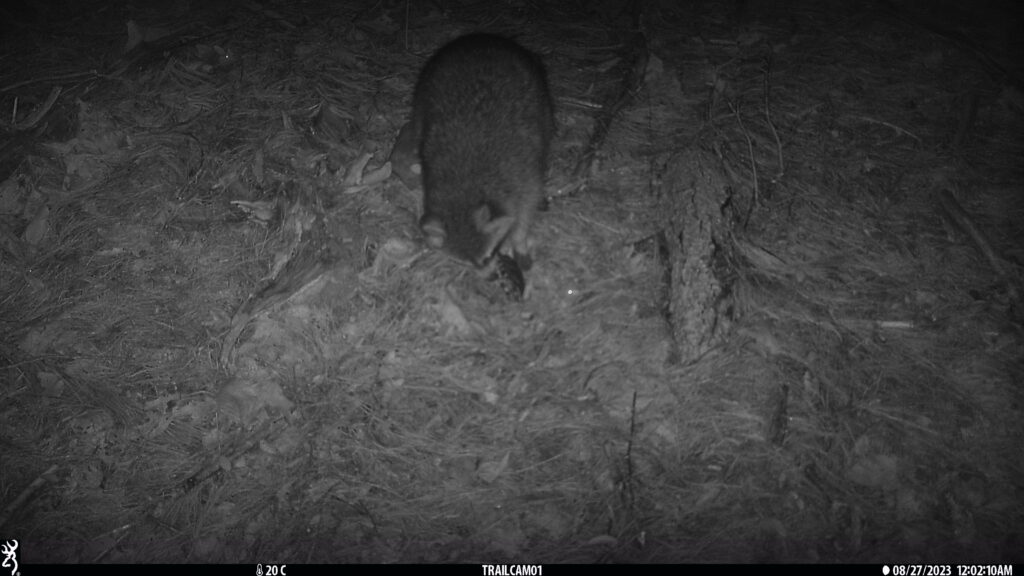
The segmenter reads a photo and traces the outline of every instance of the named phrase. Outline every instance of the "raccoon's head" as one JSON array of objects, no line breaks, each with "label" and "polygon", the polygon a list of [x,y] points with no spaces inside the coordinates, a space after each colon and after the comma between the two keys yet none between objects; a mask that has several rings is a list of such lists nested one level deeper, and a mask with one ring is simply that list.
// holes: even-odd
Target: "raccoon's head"
[{"label": "raccoon's head", "polygon": [[481,269],[489,266],[494,255],[508,236],[515,224],[515,217],[508,215],[494,217],[495,211],[487,204],[483,204],[471,211],[466,222],[459,222],[463,227],[455,226],[449,229],[441,218],[430,213],[423,217],[420,225],[427,245],[434,249],[444,249],[455,256],[469,261]]}]

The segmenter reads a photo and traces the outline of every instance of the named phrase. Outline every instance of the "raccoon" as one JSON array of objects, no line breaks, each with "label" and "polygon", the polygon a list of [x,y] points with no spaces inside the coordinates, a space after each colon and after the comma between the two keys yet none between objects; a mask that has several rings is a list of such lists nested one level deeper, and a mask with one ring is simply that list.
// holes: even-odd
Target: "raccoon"
[{"label": "raccoon", "polygon": [[528,245],[529,228],[542,198],[550,142],[554,129],[552,105],[544,69],[537,56],[509,39],[485,34],[472,34],[458,38],[439,49],[428,61],[419,76],[413,99],[411,129],[418,139],[424,192],[420,226],[428,245],[485,268],[499,249],[510,249],[517,264],[525,271],[533,264]]}]

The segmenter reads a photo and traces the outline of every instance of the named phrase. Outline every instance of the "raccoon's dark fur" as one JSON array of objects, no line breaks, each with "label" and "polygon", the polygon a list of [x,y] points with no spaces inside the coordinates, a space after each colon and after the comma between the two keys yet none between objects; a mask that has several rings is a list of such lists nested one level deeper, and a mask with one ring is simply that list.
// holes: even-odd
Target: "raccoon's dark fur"
[{"label": "raccoon's dark fur", "polygon": [[443,249],[480,267],[487,265],[495,251],[508,243],[520,268],[529,269],[528,233],[535,213],[542,199],[549,145],[555,127],[545,70],[536,56],[511,40],[484,34],[471,34],[457,39],[440,48],[423,67],[414,94],[411,128],[418,137],[424,192],[424,209],[420,225],[429,246]]}]

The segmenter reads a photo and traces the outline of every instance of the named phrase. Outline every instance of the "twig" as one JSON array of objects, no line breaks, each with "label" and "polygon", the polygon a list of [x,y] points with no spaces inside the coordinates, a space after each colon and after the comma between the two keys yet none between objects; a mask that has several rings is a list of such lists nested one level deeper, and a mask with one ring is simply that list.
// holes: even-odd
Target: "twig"
[{"label": "twig", "polygon": [[748,132],[743,123],[742,118],[735,106],[730,101],[729,105],[735,116],[739,125],[741,131],[747,143],[748,149],[748,153],[751,167],[754,197],[745,219],[748,222],[754,208],[759,202],[759,192],[758,175],[756,161],[754,155],[752,141]]},{"label": "twig", "polygon": [[604,143],[613,122],[619,113],[632,98],[643,82],[649,56],[646,39],[641,31],[633,35],[627,49],[627,58],[623,58],[611,73],[622,78],[619,91],[610,105],[603,108],[601,113],[596,119],[596,126],[583,152],[580,156],[573,171],[572,180],[578,184],[577,189],[581,187],[592,167],[597,152]]},{"label": "twig", "polygon": [[997,254],[986,234],[976,225],[971,217],[962,207],[949,190],[943,189],[939,194],[940,206],[948,220],[957,228],[969,236],[974,243],[976,247],[989,262],[992,268],[1001,276],[1006,277],[1006,270],[1003,260]]},{"label": "twig", "polygon": [[114,538],[113,542],[97,555],[92,561],[94,564],[99,562],[105,557],[128,536],[128,530],[134,525],[130,523],[118,527],[95,539],[106,538],[112,537]]},{"label": "twig", "polygon": [[57,82],[70,80],[74,80],[85,77],[95,77],[100,75],[96,70],[91,70],[84,72],[79,72],[68,74],[55,76],[34,78],[9,85],[0,89],[0,93],[14,90],[30,84]]},{"label": "twig", "polygon": [[58,465],[53,465],[41,474],[31,483],[9,504],[4,509],[0,517],[0,529],[4,526],[16,509],[22,506],[34,492],[40,488],[47,480],[47,476],[53,474],[57,469]]},{"label": "twig", "polygon": [[921,139],[916,135],[907,130],[888,122],[864,116],[856,115],[858,116],[851,116],[856,119],[871,123],[879,124],[890,128],[897,132],[911,137],[921,143]]},{"label": "twig", "polygon": [[785,171],[781,140],[771,118],[769,102],[771,69],[771,54],[770,51],[767,60],[765,64],[763,90],[764,100],[763,104],[764,108],[764,113],[766,122],[775,140],[778,160],[778,171],[773,181],[779,181],[783,176]]},{"label": "twig", "polygon": [[22,122],[14,125],[14,131],[24,131],[33,128],[51,109],[62,91],[61,86],[54,86],[51,91],[45,102],[40,106],[27,118]]}]

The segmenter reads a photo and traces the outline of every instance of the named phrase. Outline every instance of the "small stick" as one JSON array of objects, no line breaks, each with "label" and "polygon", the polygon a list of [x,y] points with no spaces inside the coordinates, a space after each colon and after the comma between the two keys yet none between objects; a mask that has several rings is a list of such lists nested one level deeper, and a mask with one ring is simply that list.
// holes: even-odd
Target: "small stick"
[{"label": "small stick", "polygon": [[62,91],[60,85],[52,88],[48,97],[44,103],[40,106],[27,118],[22,122],[14,125],[15,131],[24,131],[33,128],[51,109]]},{"label": "small stick", "polygon": [[752,175],[753,191],[753,197],[750,208],[745,218],[744,227],[749,220],[755,207],[759,204],[759,189],[757,165],[753,150],[752,140],[744,124],[737,108],[730,102],[729,106],[733,112],[739,125],[740,130],[746,140]]},{"label": "small stick", "polygon": [[976,225],[971,217],[962,207],[949,190],[943,189],[939,194],[940,205],[945,216],[959,229],[968,235],[974,243],[976,247],[989,262],[993,269],[1001,276],[1006,277],[1006,271],[1004,262],[997,254],[984,232]]},{"label": "small stick", "polygon": [[0,517],[0,529],[4,526],[16,509],[22,506],[34,492],[40,488],[47,480],[46,477],[54,473],[59,466],[53,465],[41,474],[31,483],[9,504],[4,509]]},{"label": "small stick", "polygon": [[764,84],[763,88],[764,98],[764,110],[765,120],[775,140],[778,159],[778,170],[773,181],[777,182],[783,177],[785,170],[781,141],[776,128],[771,118],[769,102],[771,70],[771,54],[769,53],[764,70]]},{"label": "small stick", "polygon": [[988,261],[991,266],[1005,284],[1008,298],[1016,302],[1019,298],[1020,292],[1008,268],[1005,260],[999,256],[986,235],[974,222],[970,216],[961,206],[949,190],[943,189],[939,194],[940,205],[944,216],[953,223],[953,225],[969,236],[977,248]]}]

